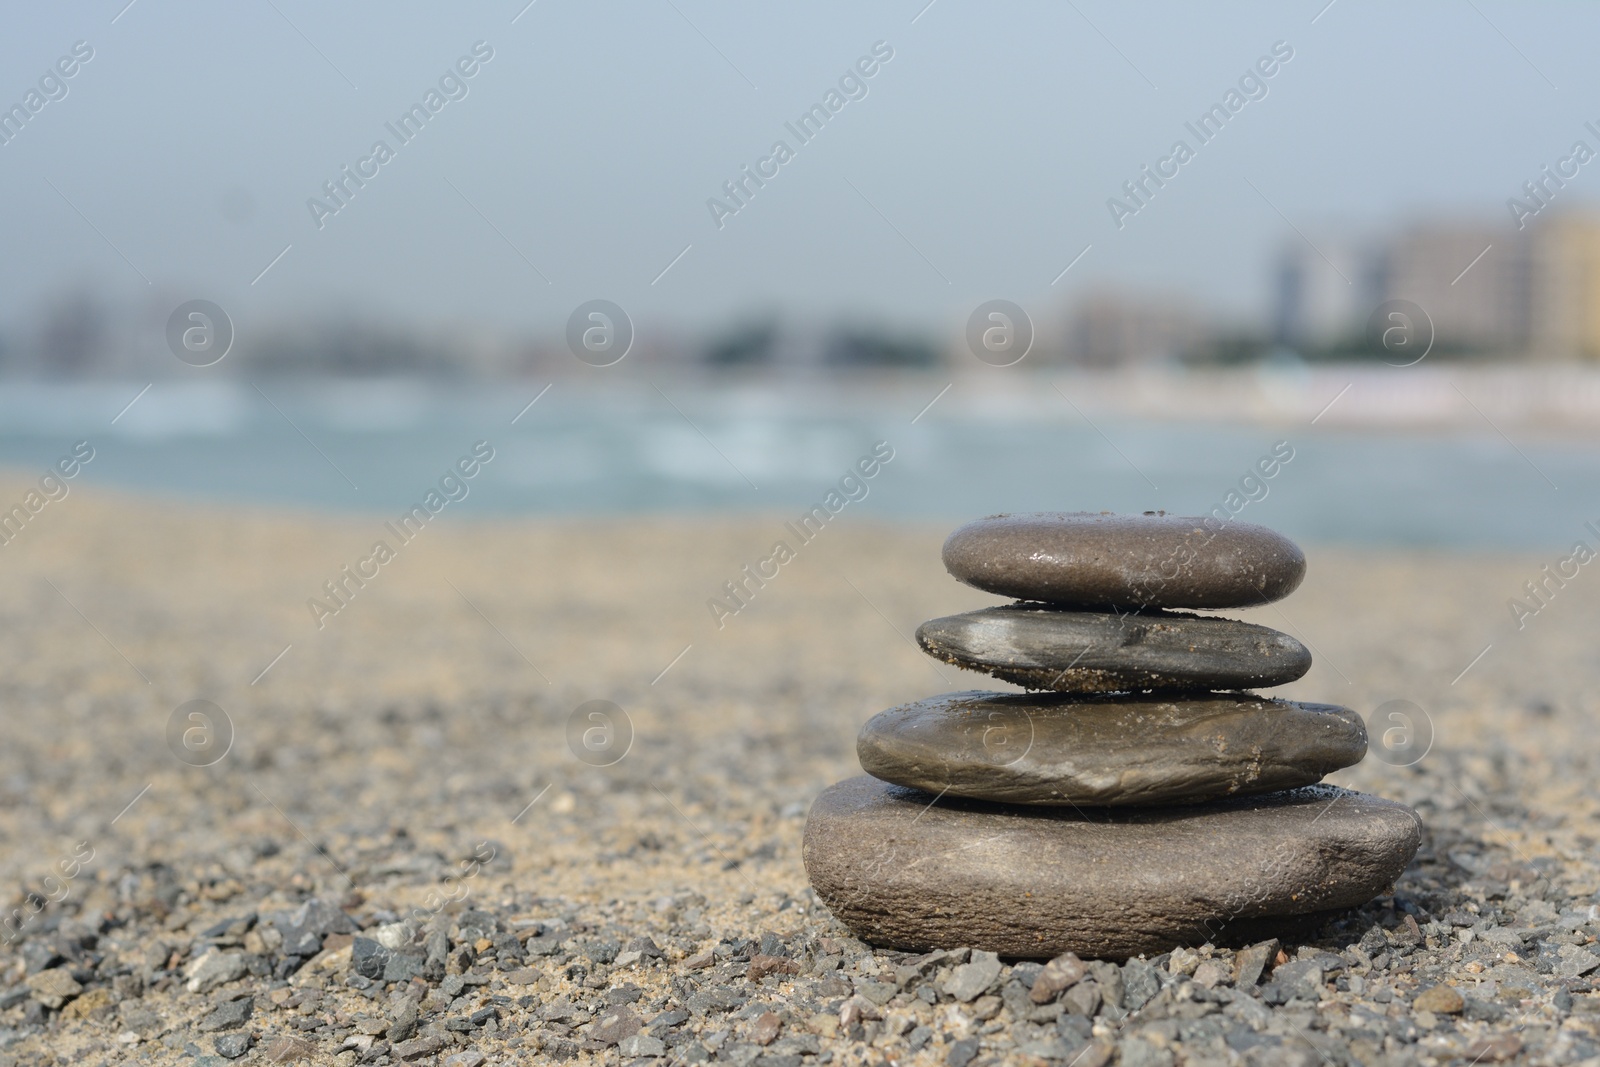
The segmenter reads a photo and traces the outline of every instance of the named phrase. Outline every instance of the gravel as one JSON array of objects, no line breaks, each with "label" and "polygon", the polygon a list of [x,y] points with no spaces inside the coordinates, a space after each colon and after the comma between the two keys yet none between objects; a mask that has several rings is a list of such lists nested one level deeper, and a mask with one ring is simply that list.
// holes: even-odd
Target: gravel
[{"label": "gravel", "polygon": [[[1600,872],[1591,724],[1600,712],[1600,666],[1589,646],[1600,612],[1575,589],[1521,635],[1492,629],[1537,560],[1316,552],[1292,614],[1320,656],[1291,699],[1340,701],[1364,713],[1399,695],[1426,707],[1436,731],[1430,752],[1412,767],[1369,760],[1332,780],[1412,804],[1427,826],[1422,851],[1392,891],[1300,940],[1254,946],[1219,943],[1121,964],[1083,960],[1082,974],[960,950],[919,955],[874,950],[852,938],[810,894],[798,853],[806,805],[824,786],[854,771],[854,732],[877,710],[967,682],[937,674],[839,575],[846,575],[898,627],[988,602],[942,575],[939,529],[840,527],[811,547],[721,632],[703,616],[729,565],[776,535],[760,523],[440,524],[318,633],[304,615],[312,580],[382,524],[217,513],[101,498],[85,487],[58,516],[54,536],[8,546],[0,593],[10,639],[0,651],[8,743],[0,753],[0,877],[27,918],[0,956],[0,1065],[302,1063],[312,1064],[731,1063],[752,1067],[876,1063],[1243,1064],[1578,1063],[1600,1057]],[[212,768],[185,765],[166,746],[170,711],[200,695],[225,707],[237,732],[229,755]],[[624,707],[634,732],[627,758],[600,769],[567,749],[569,713],[595,697]],[[61,899],[31,912],[26,899],[84,841],[94,850]],[[1492,638],[1496,647],[1453,686],[1452,680]],[[254,687],[249,683],[290,642],[294,647]]]}]

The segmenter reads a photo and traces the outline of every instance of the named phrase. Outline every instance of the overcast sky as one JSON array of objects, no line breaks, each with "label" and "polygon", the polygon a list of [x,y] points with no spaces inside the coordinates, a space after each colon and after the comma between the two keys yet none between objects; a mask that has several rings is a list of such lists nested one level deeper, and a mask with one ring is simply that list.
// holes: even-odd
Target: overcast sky
[{"label": "overcast sky", "polygon": [[[19,5],[0,40],[0,106],[19,105],[81,40],[94,54],[79,64],[0,152],[6,254],[0,258],[0,323],[19,321],[41,295],[84,277],[125,297],[209,297],[245,323],[335,308],[423,323],[472,322],[494,329],[558,329],[577,304],[600,296],[621,303],[640,322],[699,328],[758,311],[950,326],[991,297],[1046,310],[1102,284],[1184,292],[1222,308],[1251,313],[1265,301],[1270,254],[1285,238],[1381,231],[1422,214],[1466,214],[1512,231],[1505,200],[1568,151],[1600,114],[1600,10],[1591,5],[1393,4],[1354,0],[1195,6],[903,0],[785,5],[679,0],[322,4],[299,0]],[[1293,51],[1208,144],[1186,130],[1279,43]],[[1195,154],[1119,229],[1106,203],[1182,138]],[[480,43],[493,55],[439,93],[443,104],[408,144],[388,129]],[[879,54],[809,144],[787,129],[880,43]],[[321,227],[306,203],[346,166],[377,170]],[[720,226],[706,203],[745,166],[777,172]],[[1559,194],[1575,201],[1600,189],[1598,161]],[[394,158],[365,163],[382,139]],[[771,158],[781,139],[793,158]]]}]

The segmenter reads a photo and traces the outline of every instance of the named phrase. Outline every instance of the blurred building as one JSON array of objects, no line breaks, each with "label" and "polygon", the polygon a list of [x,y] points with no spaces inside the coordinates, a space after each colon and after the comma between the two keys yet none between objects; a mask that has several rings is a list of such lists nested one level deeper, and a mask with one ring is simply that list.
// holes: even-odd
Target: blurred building
[{"label": "blurred building", "polygon": [[1087,367],[1111,367],[1175,361],[1190,357],[1210,334],[1210,325],[1204,317],[1185,302],[1167,297],[1101,291],[1081,299],[1068,318],[1063,345],[1065,361]]},{"label": "blurred building", "polygon": [[1401,299],[1420,305],[1434,325],[1434,352],[1562,359],[1600,359],[1600,215],[1581,210],[1541,218],[1524,232],[1510,231],[1473,221],[1420,223],[1368,248],[1318,237],[1315,247],[1298,238],[1281,253],[1274,272],[1271,338],[1308,355],[1347,356],[1371,354],[1372,340],[1365,335],[1368,319],[1383,301]]},{"label": "blurred building", "polygon": [[1424,308],[1433,324],[1435,344],[1440,350],[1517,352],[1525,348],[1529,333],[1529,245],[1520,235],[1480,226],[1423,225],[1407,230],[1390,246],[1384,266],[1383,299],[1406,299]]},{"label": "blurred building", "polygon": [[1344,345],[1360,334],[1361,328],[1377,301],[1376,294],[1381,285],[1381,259],[1368,247],[1339,237],[1318,234],[1314,243],[1297,237],[1280,251],[1273,272],[1270,335],[1275,343],[1299,349],[1321,349]]},{"label": "blurred building", "polygon": [[1529,349],[1540,358],[1600,360],[1600,215],[1567,212],[1540,222],[1533,227],[1528,239],[1530,267],[1527,340]]}]

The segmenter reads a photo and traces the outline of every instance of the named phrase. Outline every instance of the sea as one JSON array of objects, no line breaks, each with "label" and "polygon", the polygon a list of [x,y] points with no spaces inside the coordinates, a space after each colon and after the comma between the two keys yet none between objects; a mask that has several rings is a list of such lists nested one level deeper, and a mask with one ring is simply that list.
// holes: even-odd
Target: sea
[{"label": "sea", "polygon": [[[74,481],[175,500],[316,512],[398,516],[443,485],[453,522],[516,516],[584,517],[765,515],[794,520],[835,491],[854,520],[953,523],[996,512],[1040,510],[1215,512],[1271,526],[1305,543],[1364,546],[1564,551],[1600,522],[1600,435],[1511,433],[1487,420],[1444,425],[1352,424],[1334,419],[1210,418],[1155,415],[1048,384],[997,396],[931,377],[892,383],[711,382],[566,379],[489,384],[412,379],[0,382],[0,465],[36,480],[85,440],[95,455]],[[475,449],[493,454],[470,479],[446,480]]]}]

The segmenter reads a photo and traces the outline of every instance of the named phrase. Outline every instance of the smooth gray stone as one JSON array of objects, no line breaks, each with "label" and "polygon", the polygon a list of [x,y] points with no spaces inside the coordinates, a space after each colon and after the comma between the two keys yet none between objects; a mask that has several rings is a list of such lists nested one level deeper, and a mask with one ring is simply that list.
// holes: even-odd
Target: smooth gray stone
[{"label": "smooth gray stone", "polygon": [[1237,521],[1223,523],[1213,517],[1183,517],[1154,513],[1132,515],[1077,512],[996,515],[964,525],[949,536],[942,550],[947,571],[964,583],[1008,597],[1080,607],[1151,608],[1224,608],[1262,604],[1289,595],[1305,575],[1305,556],[1293,542],[1266,527]]},{"label": "smooth gray stone", "polygon": [[1311,667],[1312,655],[1298,640],[1276,630],[1236,620],[1189,615],[1113,614],[1063,610],[1033,605],[1017,605],[985,609],[926,621],[917,630],[917,641],[929,655],[965,669],[980,671],[1028,688],[1085,693],[1154,689],[1239,689],[1281,685],[1302,677]]},{"label": "smooth gray stone", "polygon": [[1332,771],[1360,762],[1367,750],[1367,732],[1359,715],[1336,705],[1299,703],[1244,694],[1130,695],[1098,697],[970,691],[948,694],[882,711],[863,726],[856,747],[863,770],[884,781],[949,795],[1028,805],[1139,806],[1193,803],[1228,796],[1263,793],[1313,784]]},{"label": "smooth gray stone", "polygon": [[862,776],[834,785],[821,794],[809,812],[803,847],[805,867],[820,898],[857,936],[873,944],[913,951],[968,946],[1008,957],[1049,958],[1071,951],[1084,958],[1119,959],[1205,943],[1242,943],[1318,921],[1329,912],[1357,906],[1389,890],[1419,847],[1419,820],[1404,804],[1324,785],[1185,808],[1118,810],[1087,815],[1067,809],[1020,808],[933,796]]}]

